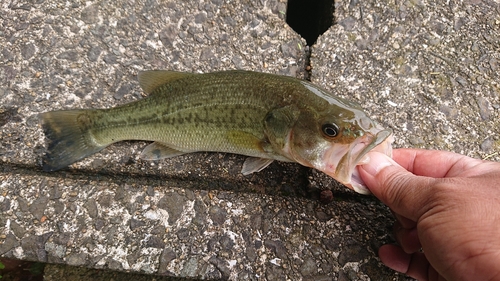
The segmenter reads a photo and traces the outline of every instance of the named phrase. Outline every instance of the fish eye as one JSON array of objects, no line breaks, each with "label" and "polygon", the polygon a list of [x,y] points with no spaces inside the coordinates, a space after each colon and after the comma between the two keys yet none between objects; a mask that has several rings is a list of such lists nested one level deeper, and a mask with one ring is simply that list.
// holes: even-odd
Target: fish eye
[{"label": "fish eye", "polygon": [[339,127],[335,124],[329,123],[322,125],[322,130],[323,134],[327,137],[335,137],[337,136],[339,132]]}]

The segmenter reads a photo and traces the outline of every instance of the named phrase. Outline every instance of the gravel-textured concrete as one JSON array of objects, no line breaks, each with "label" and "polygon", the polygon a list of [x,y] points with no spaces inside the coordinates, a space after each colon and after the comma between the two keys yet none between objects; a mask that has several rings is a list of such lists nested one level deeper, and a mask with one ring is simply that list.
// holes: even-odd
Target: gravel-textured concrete
[{"label": "gravel-textured concrete", "polygon": [[[135,76],[139,70],[158,69],[204,72],[226,69],[244,69],[298,76],[303,68],[304,43],[284,22],[285,1],[131,1],[63,3],[47,1],[1,3],[0,36],[0,256],[102,269],[208,279],[300,280],[406,280],[379,263],[375,253],[380,244],[390,241],[391,215],[375,198],[353,194],[322,174],[293,164],[274,163],[262,172],[245,177],[239,173],[244,157],[217,153],[197,153],[156,162],[141,161],[137,157],[146,142],[125,142],[116,144],[64,171],[44,174],[39,167],[45,144],[36,116],[38,112],[67,108],[110,107],[143,97]],[[321,37],[313,48],[313,82],[360,103],[378,120],[396,131],[396,145],[446,149],[498,161],[499,94],[498,75],[500,21],[498,4],[490,1],[429,1],[377,2],[345,1],[336,3],[337,24]],[[319,202],[319,189],[334,188],[334,201],[326,205]]]}]

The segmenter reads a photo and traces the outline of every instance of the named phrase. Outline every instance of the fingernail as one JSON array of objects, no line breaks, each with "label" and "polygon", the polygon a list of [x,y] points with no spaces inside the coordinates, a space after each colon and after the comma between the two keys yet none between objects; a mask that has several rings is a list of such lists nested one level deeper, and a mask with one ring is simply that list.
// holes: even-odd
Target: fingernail
[{"label": "fingernail", "polygon": [[367,154],[365,154],[358,163],[357,165],[364,165],[369,163],[370,159],[369,155]]},{"label": "fingernail", "polygon": [[387,156],[384,154],[377,152],[371,152],[367,154],[369,159],[366,163],[362,163],[360,167],[366,171],[369,175],[375,176],[384,168],[393,164],[392,160]]}]

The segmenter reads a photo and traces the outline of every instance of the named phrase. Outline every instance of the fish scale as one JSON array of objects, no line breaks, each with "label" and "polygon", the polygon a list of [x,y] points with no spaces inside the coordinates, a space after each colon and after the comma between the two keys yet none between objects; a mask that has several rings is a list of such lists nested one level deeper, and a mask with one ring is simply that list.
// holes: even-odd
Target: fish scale
[{"label": "fish scale", "polygon": [[[238,151],[239,147],[231,147],[230,143],[222,137],[227,130],[240,130],[252,135],[259,139],[264,139],[261,121],[270,109],[277,106],[268,100],[262,98],[262,93],[247,85],[256,83],[255,79],[240,79],[236,77],[224,75],[223,78],[214,79],[205,75],[196,75],[188,81],[175,81],[168,85],[164,85],[153,91],[148,98],[120,107],[105,110],[97,114],[95,119],[101,120],[91,132],[100,144],[133,139],[156,141],[169,144],[176,144],[177,148],[189,149],[190,147],[195,146],[204,151],[221,151],[234,153]],[[227,85],[222,91],[220,85]],[[201,83],[202,87],[195,87]],[[132,114],[135,118],[129,119]]]}]

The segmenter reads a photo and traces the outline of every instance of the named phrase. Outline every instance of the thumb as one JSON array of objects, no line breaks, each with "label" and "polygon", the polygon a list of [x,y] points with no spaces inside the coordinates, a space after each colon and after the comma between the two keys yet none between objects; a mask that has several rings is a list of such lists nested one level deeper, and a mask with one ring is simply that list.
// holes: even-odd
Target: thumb
[{"label": "thumb", "polygon": [[392,159],[384,154],[377,152],[371,152],[367,154],[369,160],[366,164],[360,165],[358,169],[361,177],[366,185],[373,194],[394,211],[412,220],[417,221],[423,211],[431,178],[419,176],[413,174],[402,167]]}]

